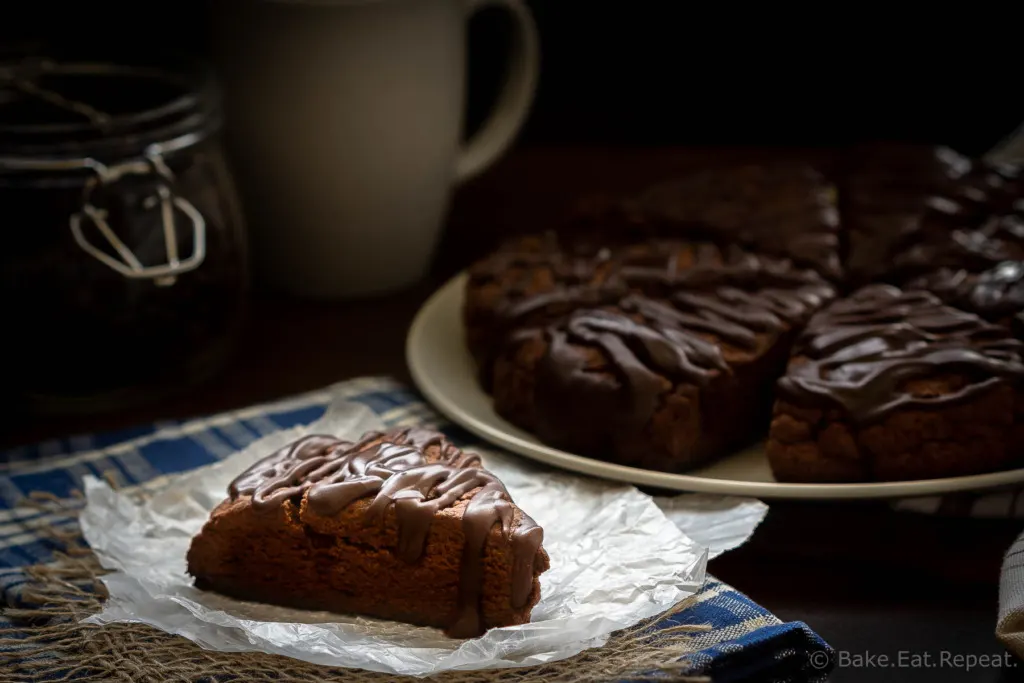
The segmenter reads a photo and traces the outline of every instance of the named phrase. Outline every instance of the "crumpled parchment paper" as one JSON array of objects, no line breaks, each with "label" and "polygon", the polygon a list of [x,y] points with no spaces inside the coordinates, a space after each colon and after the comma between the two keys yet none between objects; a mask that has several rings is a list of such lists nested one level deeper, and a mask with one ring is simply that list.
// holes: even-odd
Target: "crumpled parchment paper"
[{"label": "crumpled parchment paper", "polygon": [[565,658],[604,643],[611,633],[662,612],[697,591],[704,581],[709,545],[718,554],[748,539],[768,508],[758,501],[687,495],[656,501],[633,487],[549,471],[509,455],[478,448],[485,465],[502,479],[516,502],[546,530],[544,544],[551,559],[551,569],[541,576],[542,596],[528,625],[493,629],[477,639],[453,640],[433,629],[371,619],[242,602],[193,588],[184,559],[192,537],[200,530],[210,511],[225,498],[229,480],[259,459],[306,433],[327,433],[351,439],[383,426],[379,418],[363,405],[338,400],[331,405],[324,417],[310,426],[271,434],[216,464],[171,477],[155,493],[143,497],[115,490],[96,479],[86,480],[87,505],[81,517],[83,533],[104,566],[114,571],[103,578],[110,595],[102,612],[86,620],[94,623],[141,622],[187,638],[205,648],[220,651],[263,651],[320,664],[420,676],[452,669],[483,669],[534,665]]}]

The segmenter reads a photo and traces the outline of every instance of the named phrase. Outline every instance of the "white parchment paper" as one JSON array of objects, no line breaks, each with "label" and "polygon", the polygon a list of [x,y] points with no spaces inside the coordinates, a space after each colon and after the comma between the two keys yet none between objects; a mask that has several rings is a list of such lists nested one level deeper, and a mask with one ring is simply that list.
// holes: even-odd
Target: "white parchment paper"
[{"label": "white parchment paper", "polygon": [[170,478],[152,494],[144,497],[116,491],[97,479],[86,480],[87,505],[81,517],[83,533],[104,566],[114,571],[103,579],[111,595],[102,612],[86,620],[93,623],[141,622],[187,638],[208,649],[223,651],[264,651],[320,664],[420,676],[451,669],[480,669],[535,665],[561,659],[606,642],[610,633],[657,614],[697,591],[703,582],[708,551],[679,528],[705,529],[705,542],[719,553],[747,540],[767,508],[757,501],[691,496],[655,500],[632,487],[552,472],[505,454],[478,449],[486,467],[499,475],[518,504],[543,526],[552,568],[541,577],[542,595],[528,625],[494,629],[475,639],[453,641],[434,629],[364,618],[247,603],[194,589],[184,559],[192,536],[199,531],[211,510],[224,499],[229,481],[257,460],[306,433],[328,433],[352,440],[383,423],[363,405],[335,400],[321,420],[307,427],[273,433],[218,463]]}]

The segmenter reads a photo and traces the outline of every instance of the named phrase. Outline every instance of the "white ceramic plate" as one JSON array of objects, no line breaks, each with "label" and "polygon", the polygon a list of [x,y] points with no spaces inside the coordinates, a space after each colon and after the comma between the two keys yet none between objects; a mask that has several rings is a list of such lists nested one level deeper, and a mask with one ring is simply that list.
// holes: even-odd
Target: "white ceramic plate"
[{"label": "white ceramic plate", "polygon": [[893,498],[982,489],[1024,482],[1024,469],[962,477],[902,482],[852,484],[797,484],[775,482],[762,449],[757,446],[722,459],[686,474],[671,474],[613,464],[577,455],[543,445],[531,434],[514,426],[496,414],[490,398],[478,384],[473,361],[464,343],[464,332],[461,314],[466,276],[462,274],[449,281],[426,302],[415,318],[407,338],[406,356],[414,382],[429,401],[451,420],[485,440],[511,451],[554,466],[598,477],[674,490],[750,496],[765,498],[824,499]]}]

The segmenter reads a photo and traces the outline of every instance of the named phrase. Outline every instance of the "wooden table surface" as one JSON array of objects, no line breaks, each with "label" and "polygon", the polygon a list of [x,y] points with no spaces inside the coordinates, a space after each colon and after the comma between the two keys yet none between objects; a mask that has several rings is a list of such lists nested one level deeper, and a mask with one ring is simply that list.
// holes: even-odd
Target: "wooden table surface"
[{"label": "wooden table surface", "polygon": [[[712,561],[710,570],[786,620],[804,620],[840,652],[840,664],[830,681],[969,681],[988,682],[1024,679],[1020,667],[966,670],[963,666],[911,667],[910,657],[925,654],[939,662],[945,653],[969,655],[998,654],[1004,652],[994,635],[1000,561],[1022,525],[1014,521],[944,518],[896,512],[883,503],[811,503],[771,502],[769,515],[748,545]],[[254,293],[249,319],[237,351],[222,373],[206,385],[160,402],[111,415],[68,418],[27,418],[2,429],[0,447],[76,433],[103,431],[161,418],[177,418],[212,413],[317,388],[350,377],[387,374],[409,382],[403,354],[405,333],[416,310],[438,285],[509,231],[541,226],[576,196],[594,191],[627,191],[669,173],[696,165],[779,153],[773,150],[570,149],[519,149],[484,176],[459,190],[453,203],[448,228],[431,278],[410,290],[366,301],[346,302],[299,301],[267,293]],[[878,659],[856,660],[856,656],[887,654],[893,664],[903,659],[908,666],[881,666]],[[828,160],[830,152],[799,152]]]}]

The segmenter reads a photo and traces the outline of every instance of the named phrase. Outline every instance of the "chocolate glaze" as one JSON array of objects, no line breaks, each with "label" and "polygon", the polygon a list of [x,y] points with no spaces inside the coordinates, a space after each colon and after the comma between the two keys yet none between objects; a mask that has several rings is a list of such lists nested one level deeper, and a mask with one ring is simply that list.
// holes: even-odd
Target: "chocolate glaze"
[{"label": "chocolate glaze", "polygon": [[433,520],[438,512],[468,499],[462,514],[464,542],[457,612],[452,616],[448,632],[455,637],[473,637],[484,632],[480,608],[483,580],[483,551],[492,527],[497,523],[513,548],[512,607],[525,606],[533,589],[535,557],[543,541],[543,530],[523,512],[515,526],[516,506],[502,483],[491,473],[481,468],[479,457],[461,451],[436,432],[419,429],[406,429],[382,433],[368,433],[357,444],[319,435],[302,438],[257,463],[233,481],[228,489],[232,499],[250,495],[255,510],[272,510],[291,499],[305,495],[307,505],[316,515],[334,516],[357,500],[373,496],[365,512],[367,522],[380,523],[387,511],[394,509],[399,538],[396,553],[404,561],[414,563],[422,556]]},{"label": "chocolate glaze", "polygon": [[991,215],[977,221],[961,220],[955,218],[935,219],[933,211],[921,220],[922,230],[909,233],[899,245],[899,250],[892,256],[890,268],[898,276],[908,277],[940,267],[961,268],[976,272],[993,267],[1003,261],[1024,259],[1024,219],[1014,214]]},{"label": "chocolate glaze", "polygon": [[[729,355],[758,359],[770,349],[780,360],[786,349],[774,349],[780,338],[834,295],[832,286],[813,270],[797,268],[787,259],[748,252],[739,247],[674,239],[649,239],[631,244],[612,243],[575,252],[593,257],[583,276],[568,277],[558,264],[565,255],[537,256],[496,255],[475,267],[469,298],[484,281],[501,283],[483,319],[466,316],[471,339],[484,340],[474,351],[485,388],[489,388],[497,358],[511,358],[518,348],[539,342],[544,351],[536,366],[533,409],[519,419],[549,442],[591,453],[619,454],[635,462],[643,461],[643,436],[667,394],[680,383],[705,388],[718,376],[732,376]],[[580,434],[579,426],[593,419],[604,423],[590,435]],[[591,348],[603,358],[599,371],[587,364]],[[744,379],[744,387],[759,383],[760,366]],[[541,287],[517,291],[513,285],[517,278]],[[710,452],[715,446],[709,440],[698,445]],[[562,248],[558,242],[548,241],[545,248]],[[693,450],[689,454],[697,460],[705,452]],[[510,263],[521,270],[506,271]]]},{"label": "chocolate glaze", "polygon": [[[488,386],[495,350],[501,341],[514,327],[526,325],[543,325],[581,306],[597,305],[625,294],[622,282],[616,278],[605,280],[613,271],[612,248],[602,243],[591,240],[562,239],[551,232],[512,240],[490,256],[474,264],[469,271],[469,296],[466,303],[467,340],[480,368],[482,382]],[[477,305],[472,293],[486,291],[490,287],[497,287],[496,300]]]},{"label": "chocolate glaze", "polygon": [[561,253],[500,252],[474,267],[471,286],[487,281],[498,281],[513,268],[546,268],[552,272],[549,286],[538,292],[529,292],[516,283],[506,289],[505,296],[494,310],[494,328],[498,337],[515,327],[543,325],[576,309],[613,305],[631,293],[639,293],[657,297],[667,297],[680,290],[705,290],[717,287],[752,289],[791,288],[822,282],[821,277],[813,270],[795,268],[789,260],[751,253],[735,246],[721,246],[711,242],[695,242],[655,239],[628,246],[612,246],[589,250],[590,256],[579,256],[566,265],[566,255]]},{"label": "chocolate glaze", "polygon": [[1024,310],[1024,261],[1006,261],[991,269],[976,274],[963,269],[942,268],[928,275],[917,278],[908,283],[908,288],[924,289],[932,292],[947,304],[976,314],[990,321],[1010,324],[1012,318]]},{"label": "chocolate glaze", "polygon": [[[667,301],[678,293],[672,326],[700,334],[710,334],[738,347],[751,349],[756,331],[772,331],[777,316],[805,319],[807,312],[831,297],[831,288],[814,270],[797,268],[787,259],[755,254],[734,246],[721,246],[714,243],[661,239],[651,239],[637,244],[579,248],[574,254],[591,254],[587,267],[577,265],[572,278],[560,269],[564,254],[538,256],[537,252],[497,254],[474,268],[476,282],[501,280],[508,266],[544,268],[555,274],[547,290],[522,296],[518,290],[509,291],[492,310],[490,320],[482,321],[467,318],[471,349],[476,357],[483,387],[490,390],[494,360],[511,344],[518,344],[546,328],[562,323],[576,311],[615,307],[636,293]],[[678,344],[694,353],[695,345],[709,343],[694,334],[675,332]],[[799,296],[795,299],[784,292],[799,291],[803,287],[822,296],[809,310]],[[542,245],[542,250],[559,248],[559,242],[551,237],[542,242],[536,239],[531,245]],[[474,335],[473,330],[484,328],[487,333]],[[635,338],[635,330],[626,334]],[[744,295],[747,290],[758,294]]]},{"label": "chocolate glaze", "polygon": [[[1004,328],[989,324],[977,316],[944,305],[934,295],[923,291],[904,291],[888,285],[872,285],[829,307],[812,318],[794,353],[798,359],[777,385],[781,399],[798,405],[839,406],[853,423],[864,424],[879,420],[900,409],[935,409],[970,399],[1007,381],[1018,385],[1024,381],[1024,344],[1010,337]],[[963,386],[940,396],[915,395],[903,389],[908,381],[951,374],[963,376]]]},{"label": "chocolate glaze", "polygon": [[944,266],[976,272],[993,267],[1003,260],[1024,260],[1024,223],[1020,218],[1024,184],[1019,168],[973,161],[945,148],[888,145],[860,151],[848,172],[840,198],[850,243],[847,266],[854,283],[865,284],[871,279],[900,284]]},{"label": "chocolate glaze", "polygon": [[[666,392],[679,382],[704,387],[716,376],[733,372],[723,353],[722,343],[753,355],[772,338],[804,320],[834,295],[831,286],[820,280],[815,284],[789,289],[768,288],[748,291],[728,286],[676,293],[670,300],[657,301],[638,295],[629,295],[610,308],[576,310],[566,321],[547,328],[548,347],[538,369],[537,392],[574,397],[579,401],[602,400],[591,391],[595,380],[592,370],[581,363],[578,347],[600,348],[609,372],[619,379],[617,409],[594,405],[592,415],[599,416],[611,413],[613,419],[624,423],[624,434],[639,434],[649,423]],[[540,415],[541,430],[557,432],[559,425]]]}]

